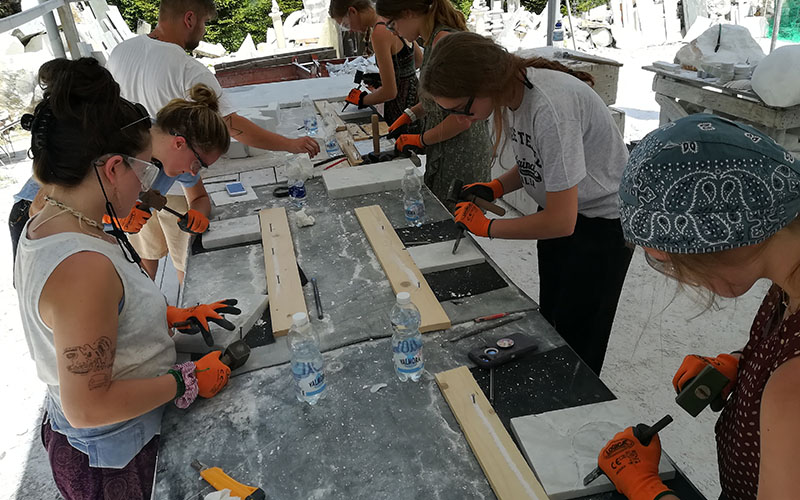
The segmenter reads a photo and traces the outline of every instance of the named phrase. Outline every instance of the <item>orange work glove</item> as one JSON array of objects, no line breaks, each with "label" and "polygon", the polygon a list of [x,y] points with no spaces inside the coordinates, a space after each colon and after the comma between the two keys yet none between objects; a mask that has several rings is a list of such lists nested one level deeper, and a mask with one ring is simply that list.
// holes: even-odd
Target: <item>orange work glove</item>
[{"label": "orange work glove", "polygon": [[393,132],[401,127],[406,126],[412,123],[411,117],[406,113],[402,113],[399,118],[398,118],[389,126],[388,131]]},{"label": "orange work glove", "polygon": [[358,109],[362,109],[367,106],[363,103],[364,99],[368,94],[368,93],[357,88],[353,88],[349,93],[345,102],[356,105]]},{"label": "orange work glove", "polygon": [[654,436],[646,447],[634,435],[633,428],[629,427],[623,431],[618,433],[607,444],[600,453],[598,459],[598,465],[608,477],[620,493],[630,500],[655,500],[667,494],[673,494],[664,484],[658,476],[658,467],[661,455],[661,447],[658,435]]},{"label": "orange work glove", "polygon": [[490,237],[490,227],[493,221],[487,218],[478,206],[470,202],[461,202],[456,205],[455,214],[455,222],[468,230],[477,236]]},{"label": "orange work glove", "polygon": [[239,302],[235,299],[228,299],[210,304],[201,304],[187,308],[167,307],[167,320],[168,326],[186,334],[195,334],[200,332],[208,346],[212,346],[214,342],[209,330],[208,321],[212,322],[231,332],[235,327],[231,322],[219,315],[225,313],[238,315],[242,311],[234,306]]},{"label": "orange work glove", "polygon": [[487,183],[474,183],[463,186],[462,191],[462,195],[470,194],[488,201],[493,201],[503,196],[504,192],[504,188],[499,179],[495,179]]},{"label": "orange work glove", "polygon": [[421,134],[401,134],[395,142],[395,149],[402,153],[406,153],[410,151],[420,152],[424,149],[424,145],[422,143],[422,138]]},{"label": "orange work glove", "polygon": [[198,211],[191,208],[187,213],[182,216],[178,221],[178,226],[182,231],[193,234],[201,234],[207,230],[209,225],[209,219]]},{"label": "orange work glove", "polygon": [[716,357],[705,357],[697,355],[690,355],[685,357],[681,365],[675,375],[672,382],[677,393],[680,393],[681,390],[708,365],[712,366],[730,380],[730,383],[723,389],[722,398],[727,399],[735,384],[738,368],[738,359],[730,354],[721,354]]},{"label": "orange work glove", "polygon": [[195,362],[195,373],[198,384],[198,395],[204,398],[210,398],[217,394],[227,383],[231,372],[230,368],[220,361],[221,351],[212,351]]},{"label": "orange work glove", "polygon": [[[139,232],[151,216],[151,211],[140,209],[141,203],[137,201],[126,218],[121,219],[117,219],[117,225],[124,231],[131,234]],[[111,216],[104,214],[102,220],[103,224],[112,224]]]}]

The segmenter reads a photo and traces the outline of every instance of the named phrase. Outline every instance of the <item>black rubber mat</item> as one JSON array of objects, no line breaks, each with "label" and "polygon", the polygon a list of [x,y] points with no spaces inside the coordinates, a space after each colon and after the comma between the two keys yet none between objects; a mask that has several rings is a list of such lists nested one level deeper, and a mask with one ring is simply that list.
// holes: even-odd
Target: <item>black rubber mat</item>
[{"label": "black rubber mat", "polygon": [[508,284],[487,261],[480,264],[424,274],[426,280],[439,301],[451,300],[479,294],[509,286]]}]

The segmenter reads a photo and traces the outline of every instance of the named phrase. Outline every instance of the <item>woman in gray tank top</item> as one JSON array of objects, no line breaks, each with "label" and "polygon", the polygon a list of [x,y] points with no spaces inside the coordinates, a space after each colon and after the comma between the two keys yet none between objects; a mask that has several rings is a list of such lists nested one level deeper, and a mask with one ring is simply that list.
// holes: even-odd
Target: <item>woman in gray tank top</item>
[{"label": "woman in gray tank top", "polygon": [[[40,379],[47,384],[46,415],[41,432],[57,487],[66,499],[100,499],[108,487],[127,499],[149,498],[154,476],[161,417],[165,403],[174,400],[179,407],[187,407],[197,395],[212,397],[226,384],[230,369],[219,361],[219,350],[197,361],[175,365],[175,351],[169,327],[183,320],[193,326],[203,322],[211,312],[239,311],[227,304],[203,305],[194,312],[168,307],[161,292],[138,265],[138,256],[120,229],[116,215],[129,213],[141,191],[147,190],[160,172],[149,160],[151,154],[150,119],[143,107],[120,98],[118,85],[94,58],[76,60],[56,59],[40,67],[39,78],[45,94],[32,115],[23,116],[22,126],[31,132],[34,177],[41,183],[45,206],[24,225],[14,270],[25,336]],[[108,235],[101,221],[106,214],[114,226]]]}]

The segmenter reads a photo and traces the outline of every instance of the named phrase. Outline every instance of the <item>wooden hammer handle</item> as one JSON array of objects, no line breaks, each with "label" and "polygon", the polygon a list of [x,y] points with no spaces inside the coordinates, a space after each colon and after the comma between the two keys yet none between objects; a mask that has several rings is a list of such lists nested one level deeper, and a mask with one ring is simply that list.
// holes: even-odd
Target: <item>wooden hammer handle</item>
[{"label": "wooden hammer handle", "polygon": [[476,205],[480,208],[484,210],[489,211],[497,215],[502,216],[506,215],[506,210],[503,208],[495,204],[480,197],[473,195],[469,195],[468,200]]}]

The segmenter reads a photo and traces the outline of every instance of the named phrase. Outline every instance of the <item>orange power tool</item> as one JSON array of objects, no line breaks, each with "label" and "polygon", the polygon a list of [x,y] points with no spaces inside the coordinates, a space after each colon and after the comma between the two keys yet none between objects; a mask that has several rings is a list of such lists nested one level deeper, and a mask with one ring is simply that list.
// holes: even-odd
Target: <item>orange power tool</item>
[{"label": "orange power tool", "polygon": [[217,490],[228,489],[231,491],[230,495],[238,497],[244,500],[266,500],[266,493],[260,488],[243,485],[230,477],[219,467],[209,467],[194,459],[191,464],[193,468],[199,471],[202,478]]}]

